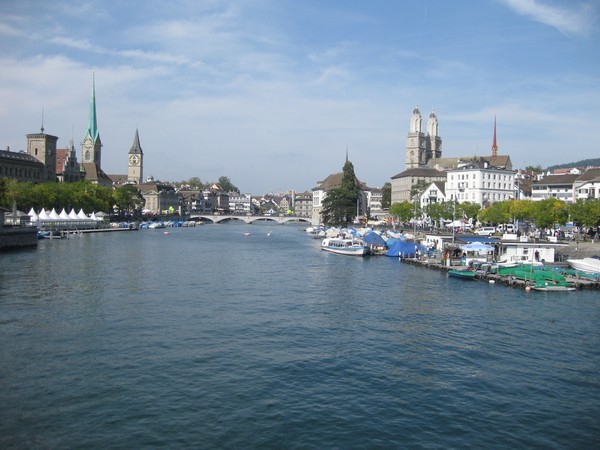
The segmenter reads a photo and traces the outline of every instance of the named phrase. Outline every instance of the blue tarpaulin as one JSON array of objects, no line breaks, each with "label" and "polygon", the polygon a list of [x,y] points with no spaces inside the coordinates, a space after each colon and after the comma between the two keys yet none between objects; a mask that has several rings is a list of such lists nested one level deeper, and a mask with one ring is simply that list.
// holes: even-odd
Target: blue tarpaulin
[{"label": "blue tarpaulin", "polygon": [[419,245],[414,242],[410,241],[394,241],[390,246],[386,253],[386,257],[387,256],[399,257],[398,256],[411,258],[415,257],[417,251],[422,251],[424,250],[423,246]]},{"label": "blue tarpaulin", "polygon": [[365,235],[363,239],[365,243],[377,245],[382,245],[380,246],[386,245],[386,243],[382,237],[377,233],[373,231],[371,231]]}]

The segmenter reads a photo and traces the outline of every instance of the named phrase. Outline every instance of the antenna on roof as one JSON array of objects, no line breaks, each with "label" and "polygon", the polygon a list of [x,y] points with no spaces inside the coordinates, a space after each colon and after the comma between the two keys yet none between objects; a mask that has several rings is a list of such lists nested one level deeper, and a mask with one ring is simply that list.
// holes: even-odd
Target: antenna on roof
[{"label": "antenna on roof", "polygon": [[41,129],[41,133],[44,133],[44,108],[42,105],[42,112]]}]

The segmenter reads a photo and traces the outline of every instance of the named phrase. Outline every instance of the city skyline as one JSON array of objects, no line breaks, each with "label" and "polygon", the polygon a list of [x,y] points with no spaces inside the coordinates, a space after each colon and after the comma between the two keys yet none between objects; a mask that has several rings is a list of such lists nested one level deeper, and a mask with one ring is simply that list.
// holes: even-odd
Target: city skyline
[{"label": "city skyline", "polygon": [[103,3],[63,1],[31,1],[0,5],[1,72],[0,149],[25,150],[25,134],[39,131],[43,117],[45,132],[59,137],[58,146],[64,148],[73,139],[81,163],[81,145],[87,124],[92,75],[95,71],[98,129],[103,141],[102,168],[107,173],[127,173],[127,154],[137,128],[145,154],[144,173],[158,179],[174,181],[198,177],[205,183],[226,175],[242,192],[278,192],[310,189],[329,174],[341,171],[347,150],[358,178],[372,187],[380,187],[405,168],[405,141],[413,108],[418,105],[425,118],[434,109],[439,119],[444,157],[491,154],[494,118],[497,122],[498,153],[510,155],[515,167],[556,164],[596,157],[595,140],[588,137],[600,112],[599,54],[598,3],[587,1],[495,0],[452,2],[424,1],[383,2],[203,1]]}]

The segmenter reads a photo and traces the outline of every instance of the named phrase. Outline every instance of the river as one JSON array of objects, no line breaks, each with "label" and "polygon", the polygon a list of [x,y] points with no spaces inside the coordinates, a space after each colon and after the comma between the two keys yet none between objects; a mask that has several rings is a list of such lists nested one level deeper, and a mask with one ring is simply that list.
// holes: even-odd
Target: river
[{"label": "river", "polygon": [[0,449],[97,448],[298,449],[351,448],[600,448],[600,297],[596,291],[554,293],[530,292],[482,282],[449,279],[444,273],[401,263],[397,258],[379,257],[356,258],[325,253],[298,225],[210,225],[194,228],[90,234],[67,239],[40,241],[38,249],[0,254]]}]

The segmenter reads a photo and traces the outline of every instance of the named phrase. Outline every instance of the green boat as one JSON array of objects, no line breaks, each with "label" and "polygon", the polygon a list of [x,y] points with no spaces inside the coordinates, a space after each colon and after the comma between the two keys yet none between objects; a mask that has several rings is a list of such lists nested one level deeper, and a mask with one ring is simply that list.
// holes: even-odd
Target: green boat
[{"label": "green boat", "polygon": [[471,280],[476,278],[476,272],[469,270],[449,270],[448,272],[448,276],[450,277],[464,279],[469,279]]}]

